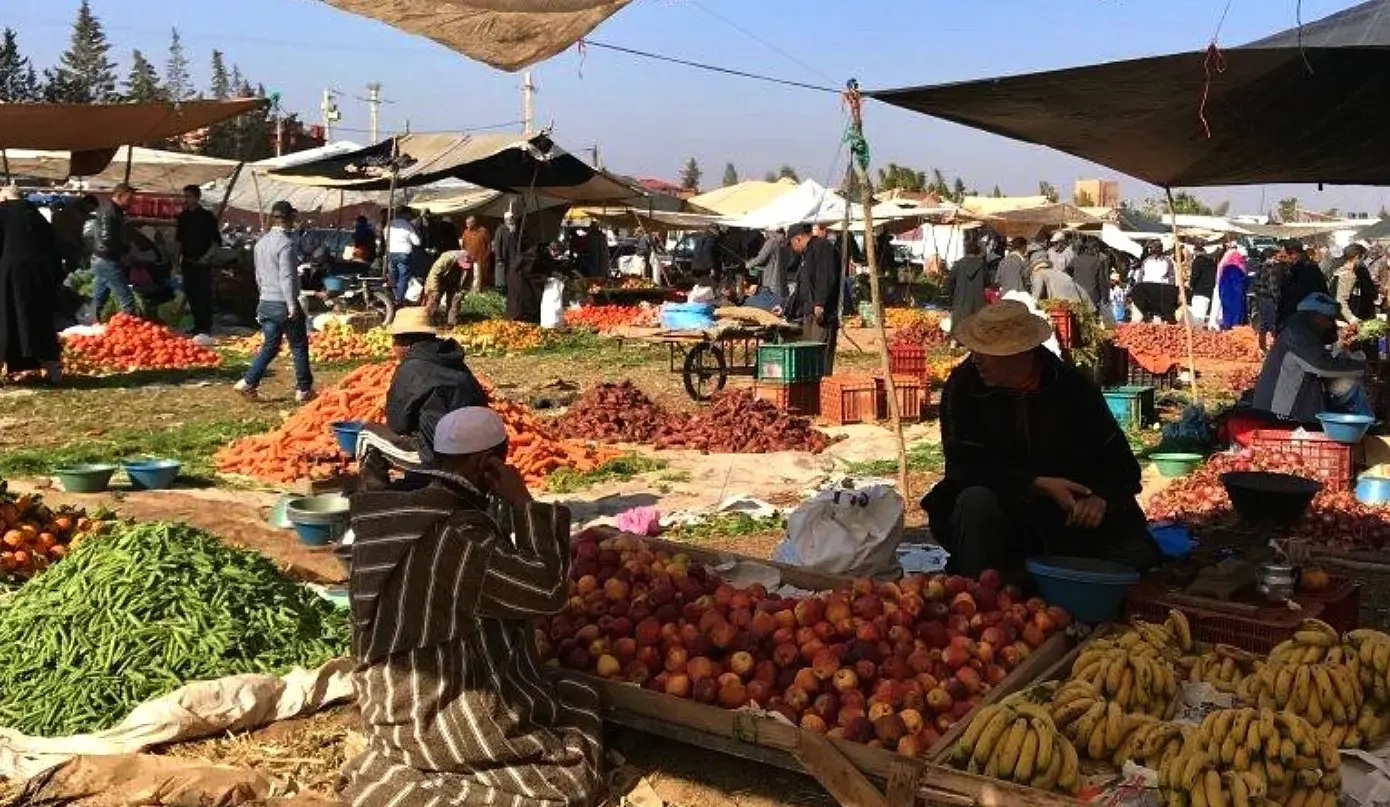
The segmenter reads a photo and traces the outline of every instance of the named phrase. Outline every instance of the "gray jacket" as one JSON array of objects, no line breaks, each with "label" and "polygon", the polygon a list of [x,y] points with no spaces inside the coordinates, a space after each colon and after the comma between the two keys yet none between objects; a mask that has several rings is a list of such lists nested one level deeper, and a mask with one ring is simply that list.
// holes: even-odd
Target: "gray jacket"
[{"label": "gray jacket", "polygon": [[1030,276],[1029,267],[1021,253],[1010,252],[1001,259],[996,269],[995,282],[1001,294],[1013,291],[1022,292],[1030,291]]},{"label": "gray jacket", "polygon": [[759,287],[767,289],[780,299],[785,300],[788,294],[787,270],[792,262],[793,255],[783,236],[779,233],[768,236],[758,254],[746,264],[749,269],[761,269]]},{"label": "gray jacket", "polygon": [[289,233],[282,228],[274,227],[260,238],[254,248],[255,277],[259,291],[259,300],[263,302],[284,302],[292,307],[298,304],[300,286],[295,245]]},{"label": "gray jacket", "polygon": [[1311,423],[1319,412],[1326,411],[1323,380],[1345,378],[1357,379],[1364,374],[1365,362],[1345,356],[1333,357],[1309,321],[1309,312],[1297,312],[1286,321],[1275,343],[1266,357],[1256,384],[1253,403],[1256,408],[1300,422]]},{"label": "gray jacket", "polygon": [[1071,276],[1055,268],[1035,270],[1032,277],[1032,296],[1038,300],[1063,300],[1089,303],[1095,305],[1089,296],[1076,282]]}]

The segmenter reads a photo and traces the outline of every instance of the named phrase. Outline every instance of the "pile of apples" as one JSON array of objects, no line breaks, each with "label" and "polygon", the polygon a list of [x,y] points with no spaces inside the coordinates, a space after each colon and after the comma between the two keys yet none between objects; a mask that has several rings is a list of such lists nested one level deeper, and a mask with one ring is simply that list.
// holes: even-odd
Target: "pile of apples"
[{"label": "pile of apples", "polygon": [[738,590],[683,554],[654,549],[639,537],[590,530],[574,538],[568,600],[562,611],[536,628],[539,654],[549,663],[727,709],[750,707],[776,712],[806,730],[919,756],[1049,636],[1071,623],[1068,613],[1001,583],[998,573],[986,570],[978,581],[958,576],[910,575],[893,584],[861,579],[834,591],[805,598],[781,598],[757,584]]}]

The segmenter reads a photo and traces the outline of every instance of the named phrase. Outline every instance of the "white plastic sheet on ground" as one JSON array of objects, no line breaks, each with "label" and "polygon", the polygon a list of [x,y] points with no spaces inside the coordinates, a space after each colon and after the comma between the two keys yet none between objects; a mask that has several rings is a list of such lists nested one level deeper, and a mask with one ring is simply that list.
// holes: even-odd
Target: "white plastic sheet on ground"
[{"label": "white plastic sheet on ground", "polygon": [[119,725],[96,733],[53,738],[31,737],[13,730],[0,728],[0,776],[24,780],[79,755],[94,756],[135,753],[154,746],[228,732],[246,731],[270,723],[310,714],[353,695],[349,675],[355,662],[340,657],[314,670],[297,668],[282,677],[263,674],[245,674],[189,684],[165,696],[140,704]]}]

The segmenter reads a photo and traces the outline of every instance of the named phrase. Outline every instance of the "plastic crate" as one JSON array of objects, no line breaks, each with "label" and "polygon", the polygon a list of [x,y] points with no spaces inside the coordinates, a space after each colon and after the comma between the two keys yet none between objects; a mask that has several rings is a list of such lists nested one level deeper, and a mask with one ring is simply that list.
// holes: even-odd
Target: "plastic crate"
[{"label": "plastic crate", "polygon": [[1064,349],[1069,349],[1079,346],[1080,331],[1076,316],[1072,311],[1065,309],[1054,309],[1047,312],[1060,347]]},{"label": "plastic crate", "polygon": [[1281,642],[1292,637],[1304,619],[1321,618],[1323,611],[1322,603],[1307,602],[1300,611],[1281,605],[1262,606],[1253,612],[1243,613],[1202,608],[1185,602],[1175,602],[1166,598],[1163,592],[1142,585],[1132,590],[1126,609],[1127,618],[1138,617],[1150,622],[1161,623],[1166,619],[1170,610],[1179,610],[1188,618],[1194,640],[1208,644],[1223,643],[1257,654],[1266,654]]},{"label": "plastic crate", "polygon": [[1294,599],[1305,607],[1317,602],[1322,608],[1322,614],[1320,618],[1340,632],[1347,632],[1359,627],[1360,583],[1350,578],[1333,576],[1327,588],[1316,591],[1307,591],[1300,589],[1295,595]]},{"label": "plastic crate", "polygon": [[826,344],[818,342],[797,342],[772,345],[762,345],[758,348],[756,374],[758,380],[773,380],[785,382],[816,381],[825,374]]},{"label": "plastic crate", "polygon": [[1263,429],[1254,431],[1251,435],[1251,447],[1257,453],[1274,451],[1298,454],[1301,458],[1305,468],[1316,473],[1330,489],[1349,490],[1354,476],[1354,447],[1334,441],[1322,434],[1314,433],[1296,436],[1290,431]]},{"label": "plastic crate", "polygon": [[1103,391],[1103,395],[1112,414],[1121,427],[1130,430],[1140,429],[1157,421],[1155,390],[1151,387],[1127,386]]},{"label": "plastic crate", "polygon": [[889,347],[889,360],[891,373],[896,376],[911,376],[925,379],[928,372],[929,361],[927,351],[923,346],[917,345],[895,344]]},{"label": "plastic crate", "polygon": [[820,403],[819,381],[809,381],[786,383],[771,381],[760,381],[755,385],[754,392],[756,398],[771,402],[780,409],[794,415],[805,416],[814,416],[818,414]]},{"label": "plastic crate", "polygon": [[1178,376],[1177,368],[1170,369],[1167,373],[1159,374],[1152,373],[1131,359],[1127,350],[1123,348],[1116,348],[1121,357],[1116,361],[1122,361],[1124,366],[1123,377],[1125,383],[1129,386],[1143,386],[1152,387],[1158,391],[1165,391],[1173,389],[1176,385]]},{"label": "plastic crate", "polygon": [[[920,377],[894,374],[892,378],[892,386],[896,395],[900,419],[904,422],[916,422],[923,419],[927,396],[926,382]],[[887,398],[888,392],[888,382],[880,375],[876,375],[879,419],[886,420],[890,417]]]},{"label": "plastic crate", "polygon": [[820,380],[820,418],[833,425],[842,425],[873,422],[877,420],[878,402],[878,379],[868,375],[839,375],[825,377]]}]

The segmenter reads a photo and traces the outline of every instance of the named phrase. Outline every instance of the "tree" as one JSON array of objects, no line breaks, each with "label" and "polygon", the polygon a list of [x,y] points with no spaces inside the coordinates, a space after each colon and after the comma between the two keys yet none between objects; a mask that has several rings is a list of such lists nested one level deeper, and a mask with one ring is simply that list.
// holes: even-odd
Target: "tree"
[{"label": "tree", "polygon": [[797,172],[792,166],[783,164],[779,169],[777,173],[777,179],[789,179],[795,182],[800,182],[800,180]]},{"label": "tree", "polygon": [[1044,181],[1040,181],[1038,187],[1038,195],[1045,197],[1050,203],[1054,203],[1058,202],[1060,197],[1056,188],[1050,182]]},{"label": "tree", "polygon": [[1094,206],[1094,201],[1090,194],[1085,190],[1081,190],[1075,194],[1074,203],[1080,207],[1087,207]]},{"label": "tree", "polygon": [[1278,217],[1281,222],[1288,223],[1298,220],[1299,200],[1295,197],[1291,197],[1279,200],[1277,208]]},{"label": "tree", "polygon": [[1171,209],[1168,202],[1165,198],[1145,198],[1142,203],[1142,209],[1145,215],[1162,221],[1166,221],[1163,217],[1167,216],[1171,211],[1179,215],[1190,215],[1209,216],[1214,215],[1213,210],[1196,197],[1185,191],[1174,194]]},{"label": "tree", "polygon": [[22,55],[17,44],[17,33],[7,27],[0,36],[0,102],[27,102],[40,100],[40,91],[36,73],[28,58]]},{"label": "tree", "polygon": [[947,185],[943,172],[939,169],[932,169],[932,181],[928,189],[940,198],[945,199],[950,197],[950,191]]},{"label": "tree", "polygon": [[962,202],[967,193],[967,188],[965,183],[962,178],[956,177],[952,185],[952,194],[951,198],[957,203]]},{"label": "tree", "polygon": [[108,58],[110,47],[100,22],[91,12],[89,0],[82,0],[74,21],[68,49],[61,55],[57,69],[45,71],[46,85],[44,92],[45,99],[52,102],[77,103],[105,103],[118,100],[116,66]]},{"label": "tree", "polygon": [[915,193],[923,191],[926,186],[926,173],[893,163],[889,163],[886,167],[880,168],[878,172],[878,186],[880,190],[900,190]]},{"label": "tree", "polygon": [[136,49],[132,53],[132,64],[128,75],[125,81],[126,100],[138,103],[162,100],[165,96],[163,88],[160,84],[159,77],[152,64],[148,61],[140,50]]},{"label": "tree", "polygon": [[691,191],[698,191],[702,172],[695,157],[691,157],[685,163],[680,172],[679,179],[680,185],[683,189]]},{"label": "tree", "polygon": [[1003,198],[1004,194],[1001,188],[997,185],[995,185],[992,190],[991,195],[992,198]]},{"label": "tree", "polygon": [[739,183],[739,176],[735,165],[731,162],[726,164],[722,181],[724,187],[735,185]]},{"label": "tree", "polygon": [[210,96],[216,100],[227,100],[231,94],[231,82],[226,67],[224,57],[221,51],[214,49],[211,55],[211,65]]},{"label": "tree", "polygon": [[1231,203],[1229,200],[1224,200],[1212,209],[1213,215],[1223,217],[1229,214]]},{"label": "tree", "polygon": [[192,98],[195,94],[188,59],[183,47],[179,31],[176,28],[172,29],[164,80],[165,91],[169,100],[178,102]]}]

